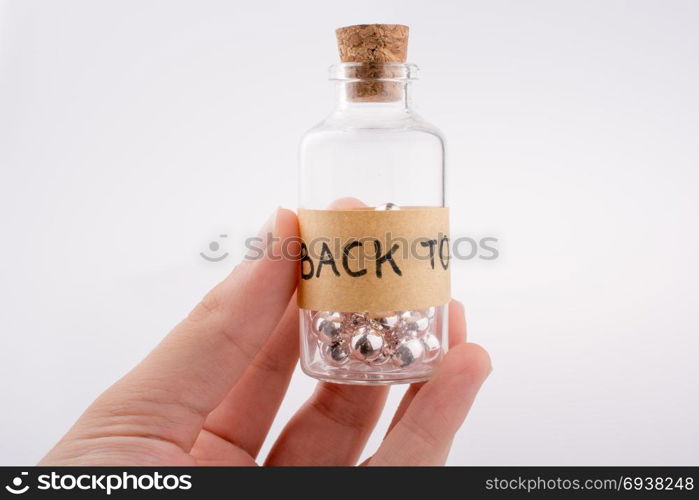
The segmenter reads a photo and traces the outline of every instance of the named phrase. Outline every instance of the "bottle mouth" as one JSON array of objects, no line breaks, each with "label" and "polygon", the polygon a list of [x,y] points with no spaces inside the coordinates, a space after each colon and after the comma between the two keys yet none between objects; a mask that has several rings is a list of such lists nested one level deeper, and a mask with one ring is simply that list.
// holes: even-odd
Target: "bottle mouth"
[{"label": "bottle mouth", "polygon": [[394,82],[406,82],[418,79],[419,68],[415,64],[394,62],[384,63],[370,62],[349,62],[335,64],[329,68],[329,79],[333,81],[350,82],[371,81]]}]

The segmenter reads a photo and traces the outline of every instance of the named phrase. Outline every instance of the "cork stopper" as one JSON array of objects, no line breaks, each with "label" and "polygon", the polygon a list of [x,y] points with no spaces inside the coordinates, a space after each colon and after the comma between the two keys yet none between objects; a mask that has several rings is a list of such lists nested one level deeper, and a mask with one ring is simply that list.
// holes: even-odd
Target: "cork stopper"
[{"label": "cork stopper", "polygon": [[408,26],[393,24],[363,24],[337,28],[336,33],[340,58],[343,63],[363,63],[354,70],[354,75],[359,81],[348,83],[347,88],[347,97],[351,100],[369,102],[389,102],[399,100],[403,94],[404,83],[385,80],[395,78],[398,72],[395,67],[391,67],[389,63],[405,63],[407,57],[408,39],[409,30]]},{"label": "cork stopper", "polygon": [[336,33],[341,62],[383,63],[388,62],[405,62],[407,57],[408,37],[409,30],[408,26],[393,24],[364,24],[337,28]]}]

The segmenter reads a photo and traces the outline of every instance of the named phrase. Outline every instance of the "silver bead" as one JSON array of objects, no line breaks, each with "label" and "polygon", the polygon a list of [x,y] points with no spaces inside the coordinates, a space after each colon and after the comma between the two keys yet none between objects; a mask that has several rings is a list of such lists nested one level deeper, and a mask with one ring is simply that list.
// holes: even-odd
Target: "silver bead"
[{"label": "silver bead", "polygon": [[424,350],[423,344],[421,340],[414,338],[409,338],[402,341],[397,345],[392,356],[392,362],[399,367],[405,367],[412,364],[417,361],[423,356]]},{"label": "silver bead", "polygon": [[321,346],[321,354],[327,363],[333,366],[341,366],[348,362],[350,355],[348,346],[346,342],[339,342],[332,344],[325,344]]},{"label": "silver bead", "polygon": [[335,343],[341,340],[343,331],[342,326],[344,317],[343,317],[342,313],[336,312],[320,311],[315,316],[312,322],[312,326],[313,330],[321,341],[326,344],[330,344]]},{"label": "silver bead", "polygon": [[393,312],[386,312],[384,313],[373,313],[369,315],[369,319],[374,322],[384,330],[388,330],[396,328],[400,322],[400,316]]},{"label": "silver bead", "polygon": [[381,205],[380,205],[375,208],[376,211],[385,211],[396,210],[400,210],[399,206],[393,203],[386,203]]},{"label": "silver bead", "polygon": [[430,307],[422,311],[422,312],[424,315],[426,317],[430,320],[433,320],[435,315],[436,309],[436,307]]},{"label": "silver bead", "polygon": [[371,361],[380,356],[384,345],[384,341],[382,336],[377,331],[369,327],[361,326],[351,338],[350,343],[350,347],[352,356],[362,361]]},{"label": "silver bead", "polygon": [[413,335],[423,335],[428,331],[430,323],[430,319],[418,311],[404,311],[401,316],[403,328],[407,332]]},{"label": "silver bead", "polygon": [[441,344],[439,340],[434,334],[428,333],[422,338],[422,342],[424,347],[424,353],[423,362],[430,362],[436,359],[439,355],[441,351]]}]

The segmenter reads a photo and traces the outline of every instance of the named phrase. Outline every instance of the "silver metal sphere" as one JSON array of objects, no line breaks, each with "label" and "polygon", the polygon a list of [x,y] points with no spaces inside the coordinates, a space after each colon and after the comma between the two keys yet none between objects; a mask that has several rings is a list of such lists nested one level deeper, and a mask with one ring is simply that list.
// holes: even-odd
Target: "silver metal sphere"
[{"label": "silver metal sphere", "polygon": [[350,340],[350,352],[353,357],[362,361],[371,361],[377,358],[381,355],[384,344],[384,340],[380,333],[372,328],[365,326],[358,328]]},{"label": "silver metal sphere", "polygon": [[340,342],[338,343],[321,345],[321,355],[326,362],[332,366],[341,366],[348,362],[350,357],[349,347],[346,342]]},{"label": "silver metal sphere", "polygon": [[338,342],[342,339],[343,330],[342,326],[344,318],[342,314],[338,312],[320,311],[314,316],[312,323],[312,328],[319,340],[325,344],[332,344]]},{"label": "silver metal sphere", "polygon": [[400,342],[396,347],[392,356],[392,363],[399,367],[406,367],[421,359],[424,353],[424,349],[422,341],[416,338],[408,338]]},{"label": "silver metal sphere", "polygon": [[419,311],[404,311],[401,315],[403,329],[414,335],[423,335],[428,331],[430,324],[429,318]]},{"label": "silver metal sphere", "polygon": [[384,313],[373,313],[369,315],[369,319],[379,325],[382,329],[387,330],[394,329],[399,325],[400,321],[400,317],[397,313],[393,312],[386,312]]},{"label": "silver metal sphere", "polygon": [[436,359],[440,355],[441,349],[441,344],[439,340],[434,334],[428,333],[422,338],[422,342],[424,347],[424,353],[423,362],[430,362]]}]

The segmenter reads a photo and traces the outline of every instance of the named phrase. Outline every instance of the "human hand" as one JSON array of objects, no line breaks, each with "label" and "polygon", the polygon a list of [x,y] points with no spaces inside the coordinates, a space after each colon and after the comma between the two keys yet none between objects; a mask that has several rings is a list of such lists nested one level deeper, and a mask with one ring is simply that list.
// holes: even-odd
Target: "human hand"
[{"label": "human hand", "polygon": [[[298,311],[294,295],[297,279],[297,262],[287,259],[273,260],[266,255],[257,261],[247,260],[237,266],[141,363],[97,398],[40,464],[45,465],[256,465],[256,458],[285,394],[298,358]],[[463,307],[453,300],[449,307],[449,351],[431,380],[408,387],[381,445],[364,465],[444,465],[455,433],[461,425],[481,385],[491,370],[488,354],[477,345],[465,343],[466,331]],[[388,392],[386,386],[350,386],[320,382],[310,398],[288,422],[269,453],[264,465],[355,465],[382,412]],[[272,251],[285,239],[299,235],[295,213],[279,208],[261,233],[273,233]]]}]

